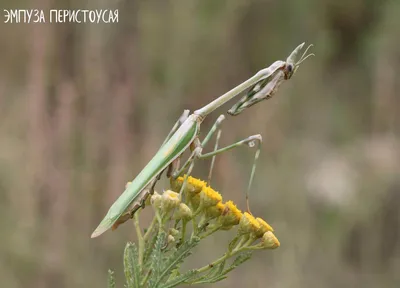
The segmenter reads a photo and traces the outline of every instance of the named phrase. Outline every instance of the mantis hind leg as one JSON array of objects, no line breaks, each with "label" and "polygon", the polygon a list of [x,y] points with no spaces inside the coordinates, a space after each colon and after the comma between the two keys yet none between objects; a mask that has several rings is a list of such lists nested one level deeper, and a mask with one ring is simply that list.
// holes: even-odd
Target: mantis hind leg
[{"label": "mantis hind leg", "polygon": [[[207,144],[215,133],[217,130],[217,137],[216,142],[214,147],[214,151],[218,149],[218,144],[221,133],[220,125],[224,119],[225,121],[225,115],[220,115],[215,122],[212,127],[209,131],[201,144],[198,138],[195,139],[192,144],[192,153],[187,160],[184,165],[180,168],[175,169],[171,174],[171,178],[175,179],[181,175],[186,169],[189,165],[189,168],[184,179],[182,186],[180,190],[180,196],[186,185],[187,179],[190,175],[194,167],[194,163],[196,159],[198,159],[201,154],[202,148],[207,145]],[[211,177],[215,160],[215,156],[213,156],[210,167],[207,184],[210,185]]]}]

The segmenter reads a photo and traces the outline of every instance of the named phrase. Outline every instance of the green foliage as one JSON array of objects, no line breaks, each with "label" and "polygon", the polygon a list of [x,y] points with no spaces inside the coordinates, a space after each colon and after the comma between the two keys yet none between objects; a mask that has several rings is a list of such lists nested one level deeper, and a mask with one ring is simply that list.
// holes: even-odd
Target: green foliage
[{"label": "green foliage", "polygon": [[138,252],[135,244],[133,243],[127,243],[124,253],[124,269],[127,285],[128,288],[132,288],[139,287],[140,284],[142,269],[138,262]]},{"label": "green foliage", "polygon": [[152,263],[149,260],[149,259],[151,256],[153,251],[153,247],[154,247],[158,238],[157,235],[155,235],[148,241],[146,241],[145,246],[143,260],[144,263]]},{"label": "green foliage", "polygon": [[[190,270],[183,274],[180,274],[178,270],[181,263],[192,253],[192,250],[201,240],[197,237],[187,240],[175,249],[167,249],[166,242],[166,233],[161,232],[153,236],[151,241],[148,243],[154,243],[154,245],[147,245],[147,256],[143,265],[139,265],[139,255],[135,243],[127,243],[124,254],[124,261],[125,275],[128,288],[145,287],[150,287],[154,288],[159,287],[174,287],[185,282],[197,274],[197,270]],[[142,267],[148,267],[144,274]],[[111,273],[110,278],[114,276]],[[149,275],[142,278],[143,275]],[[112,285],[115,285],[114,281]]]},{"label": "green foliage", "polygon": [[186,281],[194,276],[198,273],[195,269],[192,269],[185,273],[185,274],[177,276],[170,280],[165,284],[159,287],[165,288],[168,288],[175,287],[183,283],[186,283]]},{"label": "green foliage", "polygon": [[[198,237],[194,237],[191,239],[186,241],[181,245],[179,247],[166,261],[163,261],[166,263],[158,263],[158,265],[160,265],[162,271],[158,278],[157,278],[155,287],[157,287],[157,284],[161,283],[165,277],[166,277],[183,262],[183,260],[189,256],[191,254],[192,254],[191,250],[199,243],[200,239]],[[188,279],[186,278],[181,278],[184,279]]]},{"label": "green foliage", "polygon": [[114,272],[111,270],[109,270],[108,273],[108,286],[106,287],[111,288],[115,288],[115,281]]},{"label": "green foliage", "polygon": [[241,254],[239,254],[228,268],[224,270],[225,265],[226,261],[223,261],[219,264],[212,267],[210,271],[206,274],[194,280],[190,281],[190,284],[199,284],[214,283],[222,280],[226,278],[228,273],[238,267],[238,266],[251,258],[252,254],[251,252],[244,252]]},{"label": "green foliage", "polygon": [[[145,235],[141,234],[139,214],[141,210],[137,211],[134,222],[138,236],[138,243],[127,243],[124,253],[124,268],[127,288],[171,288],[183,284],[203,284],[214,283],[227,278],[227,274],[252,257],[249,250],[270,249],[278,247],[279,243],[271,231],[259,233],[263,229],[255,218],[247,213],[242,214],[231,200],[224,204],[210,201],[214,199],[221,199],[211,187],[207,187],[203,192],[202,188],[205,182],[189,177],[187,189],[193,191],[197,189],[201,195],[196,209],[197,213],[193,213],[194,207],[193,201],[187,201],[187,205],[178,198],[179,194],[170,190],[165,191],[162,196],[155,192],[151,200],[155,213],[149,228],[145,230]],[[194,251],[203,239],[216,232],[231,228],[239,225],[239,232],[228,245],[227,251],[219,258],[204,267],[181,272],[183,263]],[[191,221],[193,228],[190,234],[186,226]],[[204,209],[204,203],[214,203],[215,207],[208,206]],[[226,268],[227,262],[235,256],[235,260]],[[185,213],[176,213],[183,205]],[[210,217],[210,208],[214,208],[212,217]],[[115,285],[113,278],[110,285]],[[200,226],[205,226],[205,229],[199,229]],[[218,205],[222,209],[216,209]],[[177,183],[172,183],[176,187]],[[206,221],[209,225],[204,225]],[[253,244],[258,240],[258,244]],[[187,215],[191,215],[188,219]]]},{"label": "green foliage", "polygon": [[212,283],[217,282],[212,280],[216,279],[219,275],[220,276],[222,271],[223,271],[225,265],[225,261],[222,261],[221,263],[212,267],[209,272],[199,277],[195,278],[190,281],[190,284],[197,284]]},{"label": "green foliage", "polygon": [[243,263],[251,258],[252,254],[251,252],[244,252],[236,257],[232,264],[231,264],[229,268],[226,269],[220,274],[225,275],[231,271],[236,268]]},{"label": "green foliage", "polygon": [[153,251],[150,258],[151,262],[150,268],[150,272],[149,287],[156,287],[157,281],[161,272],[161,264],[163,259],[162,255],[162,251],[164,244],[165,246],[166,234],[162,232],[158,234]]}]

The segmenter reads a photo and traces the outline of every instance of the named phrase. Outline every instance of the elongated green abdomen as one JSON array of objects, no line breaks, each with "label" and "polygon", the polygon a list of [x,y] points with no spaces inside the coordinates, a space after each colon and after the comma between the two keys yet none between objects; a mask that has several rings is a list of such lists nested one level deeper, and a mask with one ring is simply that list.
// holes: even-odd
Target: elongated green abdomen
[{"label": "elongated green abdomen", "polygon": [[91,236],[93,238],[100,235],[112,227],[113,225],[129,206],[135,201],[140,192],[149,184],[151,180],[187,149],[197,135],[198,127],[195,116],[191,115],[161,148],[160,148],[156,154],[114,203],[110,208],[107,214],[96,229]]}]

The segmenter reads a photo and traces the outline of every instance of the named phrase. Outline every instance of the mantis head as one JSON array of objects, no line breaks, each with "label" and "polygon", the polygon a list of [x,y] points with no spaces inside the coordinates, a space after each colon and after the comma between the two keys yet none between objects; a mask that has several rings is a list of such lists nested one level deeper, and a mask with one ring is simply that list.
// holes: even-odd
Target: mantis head
[{"label": "mantis head", "polygon": [[271,98],[277,91],[281,83],[285,80],[290,79],[297,70],[301,63],[309,57],[314,55],[313,53],[307,54],[308,50],[312,47],[312,44],[308,46],[303,54],[297,62],[296,59],[300,51],[303,47],[305,43],[302,43],[293,50],[293,51],[285,61],[276,61],[269,67],[260,71],[258,74],[262,76],[260,80],[254,84],[242,98],[228,112],[229,115],[235,116],[239,114],[247,108],[263,100]]},{"label": "mantis head", "polygon": [[312,56],[316,56],[313,53],[307,54],[308,50],[314,45],[310,44],[306,49],[298,61],[296,63],[296,59],[300,51],[303,47],[305,43],[303,41],[303,43],[296,47],[286,60],[286,64],[284,68],[283,66],[283,71],[285,75],[285,80],[290,79],[297,70],[302,62],[303,62],[308,58]]}]

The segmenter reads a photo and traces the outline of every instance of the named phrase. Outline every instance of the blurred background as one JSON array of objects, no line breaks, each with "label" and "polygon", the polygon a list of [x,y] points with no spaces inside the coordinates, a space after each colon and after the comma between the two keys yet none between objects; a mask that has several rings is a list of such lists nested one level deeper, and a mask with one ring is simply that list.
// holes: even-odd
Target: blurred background
[{"label": "blurred background", "polygon": [[[292,80],[284,82],[274,99],[263,102],[224,122],[220,145],[225,145],[253,134],[261,133],[264,141],[251,196],[252,212],[272,224],[281,243],[280,249],[257,254],[216,287],[400,287],[400,121],[398,92],[400,88],[400,0],[305,0],[301,1],[253,0],[209,0],[47,1],[2,1],[2,9],[119,9],[119,22],[112,24],[32,24],[1,24],[0,29],[0,278],[2,287],[106,287],[107,269],[115,269],[118,287],[124,286],[122,256],[125,243],[136,238],[130,222],[96,239],[90,239],[90,235],[124,187],[152,157],[184,109],[196,110],[279,59],[284,60],[300,42],[313,43],[316,56],[305,61]],[[255,151],[244,147],[217,157],[212,186],[245,210],[244,195]],[[201,267],[225,251],[227,243],[234,235],[232,231],[217,234],[191,258],[190,266]],[[230,108],[235,100],[208,117],[202,127],[203,135],[219,115]],[[209,161],[195,167],[194,176],[206,178]]]}]

